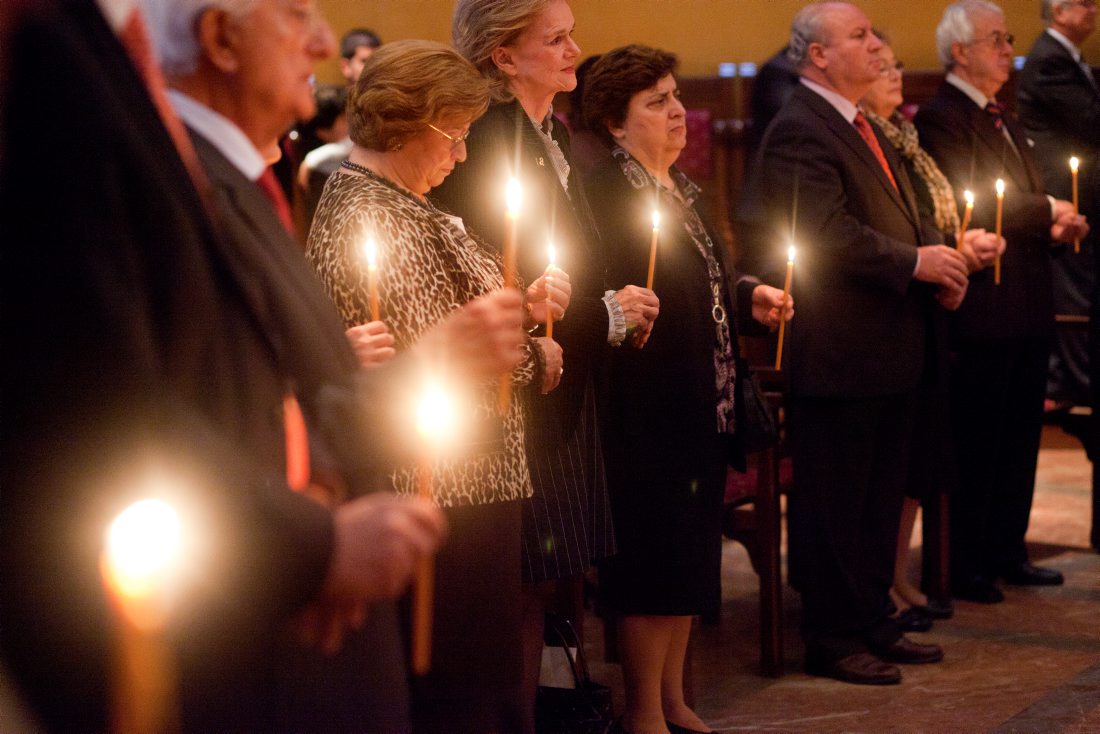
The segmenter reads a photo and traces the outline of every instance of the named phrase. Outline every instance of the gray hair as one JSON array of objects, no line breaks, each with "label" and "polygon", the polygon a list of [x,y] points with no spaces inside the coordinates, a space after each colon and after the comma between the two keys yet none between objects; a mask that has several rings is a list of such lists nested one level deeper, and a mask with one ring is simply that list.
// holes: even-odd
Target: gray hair
[{"label": "gray hair", "polygon": [[490,81],[492,98],[497,101],[508,101],[512,96],[508,88],[508,79],[492,60],[492,52],[498,47],[512,43],[550,3],[550,0],[457,0],[452,21],[452,45]]},{"label": "gray hair", "polygon": [[954,43],[968,44],[974,41],[974,28],[971,15],[983,11],[1003,17],[1003,10],[997,5],[986,0],[962,0],[947,7],[936,31],[936,44],[939,60],[946,70],[950,71],[955,65],[952,49]]},{"label": "gray hair", "polygon": [[1072,4],[1074,0],[1041,0],[1040,5],[1040,16],[1042,20],[1049,24],[1053,19],[1053,13],[1054,9],[1067,6]]},{"label": "gray hair", "polygon": [[802,69],[808,62],[808,54],[809,46],[813,43],[823,43],[827,40],[824,35],[825,20],[828,10],[827,3],[817,2],[804,7],[797,12],[792,22],[787,57],[797,68]]},{"label": "gray hair", "polygon": [[148,24],[155,52],[162,69],[167,77],[187,75],[196,71],[200,50],[197,35],[197,22],[203,12],[209,9],[218,9],[236,17],[244,16],[254,9],[259,0],[139,0]]}]

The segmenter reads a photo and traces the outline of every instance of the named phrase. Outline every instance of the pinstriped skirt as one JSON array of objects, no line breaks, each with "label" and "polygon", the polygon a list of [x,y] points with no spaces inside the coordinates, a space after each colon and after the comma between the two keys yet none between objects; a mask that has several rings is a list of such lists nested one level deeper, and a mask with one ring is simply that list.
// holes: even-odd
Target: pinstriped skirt
[{"label": "pinstriped skirt", "polygon": [[522,532],[523,580],[530,583],[565,578],[585,573],[596,560],[609,556],[615,551],[614,532],[597,420],[593,387],[590,378],[583,400],[577,430],[565,441],[550,450],[538,448],[527,453],[534,495],[523,502]]}]

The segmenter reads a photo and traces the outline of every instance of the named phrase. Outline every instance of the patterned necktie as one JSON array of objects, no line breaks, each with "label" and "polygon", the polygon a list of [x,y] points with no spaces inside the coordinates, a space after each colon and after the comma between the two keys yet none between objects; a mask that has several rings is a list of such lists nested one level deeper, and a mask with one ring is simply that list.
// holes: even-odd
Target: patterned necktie
[{"label": "patterned necktie", "polygon": [[282,188],[275,177],[273,169],[269,165],[256,182],[272,205],[279,220],[288,233],[293,237],[295,232],[290,206]]},{"label": "patterned necktie", "polygon": [[995,128],[999,131],[1004,127],[1004,115],[1005,109],[1003,105],[995,101],[989,101],[985,107],[985,111],[993,120]]},{"label": "patterned necktie", "polygon": [[860,135],[867,144],[897,192],[898,186],[881,147],[870,124],[862,112],[857,112],[853,123]]}]

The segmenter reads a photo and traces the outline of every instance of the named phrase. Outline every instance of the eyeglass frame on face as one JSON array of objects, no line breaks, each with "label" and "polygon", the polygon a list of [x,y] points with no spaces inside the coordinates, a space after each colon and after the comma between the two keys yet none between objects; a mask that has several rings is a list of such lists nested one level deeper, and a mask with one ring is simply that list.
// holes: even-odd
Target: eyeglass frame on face
[{"label": "eyeglass frame on face", "polygon": [[890,76],[891,72],[896,72],[899,76],[903,74],[904,68],[903,62],[899,60],[895,60],[894,64],[890,64],[883,59],[879,73],[881,77],[885,78]]},{"label": "eyeglass frame on face", "polygon": [[428,127],[442,135],[451,142],[451,151],[456,151],[461,144],[465,143],[470,134],[470,129],[460,136],[456,137],[447,133],[428,122]]},{"label": "eyeglass frame on face", "polygon": [[972,40],[965,45],[969,46],[988,41],[992,42],[994,48],[1013,47],[1015,40],[1015,35],[1011,33],[1002,33],[999,31],[993,31],[990,35],[979,39]]}]

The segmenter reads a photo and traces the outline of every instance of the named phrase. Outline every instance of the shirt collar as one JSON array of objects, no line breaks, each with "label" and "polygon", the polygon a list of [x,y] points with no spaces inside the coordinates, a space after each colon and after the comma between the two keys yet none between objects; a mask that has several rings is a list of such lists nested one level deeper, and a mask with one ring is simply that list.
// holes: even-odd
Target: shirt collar
[{"label": "shirt collar", "polygon": [[1067,49],[1077,63],[1081,63],[1081,50],[1069,39],[1065,35],[1053,28],[1047,27],[1046,32]]},{"label": "shirt collar", "polygon": [[551,105],[548,110],[547,114],[543,120],[537,120],[529,115],[528,116],[529,119],[536,128],[538,130],[548,137],[552,137],[553,123],[553,106]]},{"label": "shirt collar", "polygon": [[996,100],[988,98],[972,84],[963,79],[953,72],[949,72],[946,77],[946,82],[951,84],[961,91],[977,105],[984,110],[988,103]]},{"label": "shirt collar", "polygon": [[801,83],[811,90],[824,98],[829,104],[835,108],[848,123],[853,123],[857,113],[858,109],[856,105],[838,93],[804,77],[800,78]]},{"label": "shirt collar", "polygon": [[252,181],[258,180],[267,166],[266,161],[240,128],[227,118],[178,90],[169,89],[168,94],[174,108],[184,123],[208,141],[236,168],[247,178]]}]

